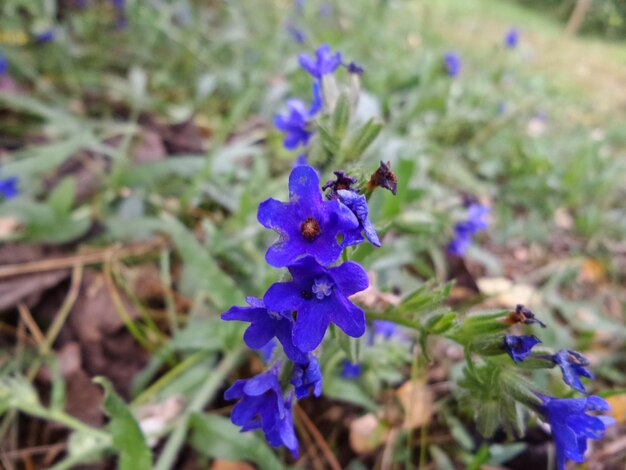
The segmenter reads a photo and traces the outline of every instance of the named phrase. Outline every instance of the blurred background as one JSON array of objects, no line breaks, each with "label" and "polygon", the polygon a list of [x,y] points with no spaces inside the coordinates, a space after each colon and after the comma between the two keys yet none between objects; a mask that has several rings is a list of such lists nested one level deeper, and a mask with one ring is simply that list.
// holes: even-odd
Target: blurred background
[{"label": "blurred background", "polygon": [[[323,352],[324,397],[301,401],[295,422],[302,449],[297,462],[282,450],[276,453],[256,434],[240,434],[228,418],[232,405],[221,398],[229,383],[263,369],[261,356],[244,349],[241,325],[219,321],[219,314],[248,295],[259,295],[283,273],[264,264],[264,252],[274,238],[256,222],[257,205],[267,197],[286,198],[288,174],[298,153],[285,150],[273,120],[292,96],[310,101],[310,77],[298,67],[298,56],[327,43],[364,68],[358,115],[384,124],[381,133],[353,167],[364,176],[373,173],[380,161],[389,162],[398,179],[398,196],[376,191],[370,201],[370,217],[383,239],[383,248],[360,247],[354,256],[370,273],[373,286],[359,302],[374,310],[397,303],[416,288],[425,296],[410,307],[417,311],[506,309],[525,304],[551,327],[534,332],[553,347],[581,350],[591,361],[596,380],[588,388],[609,401],[618,424],[593,446],[585,468],[616,469],[626,465],[625,303],[626,299],[626,2],[619,0],[361,0],[349,2],[313,0],[1,0],[0,11],[0,467],[10,469],[118,468],[115,454],[127,456],[124,469],[133,467],[137,423],[146,437],[157,469],[338,468],[548,468],[555,459],[549,433],[532,418],[525,437],[510,439],[502,432],[487,440],[477,432],[472,409],[458,383],[464,363],[462,348],[446,340],[428,339],[429,358],[418,350],[419,335],[409,330],[363,339],[360,368],[351,371],[342,349],[329,347]],[[491,207],[488,226],[460,256],[446,250],[468,199]],[[556,394],[568,393],[557,373],[528,372],[533,381]],[[454,70],[445,59],[456,57]]]}]

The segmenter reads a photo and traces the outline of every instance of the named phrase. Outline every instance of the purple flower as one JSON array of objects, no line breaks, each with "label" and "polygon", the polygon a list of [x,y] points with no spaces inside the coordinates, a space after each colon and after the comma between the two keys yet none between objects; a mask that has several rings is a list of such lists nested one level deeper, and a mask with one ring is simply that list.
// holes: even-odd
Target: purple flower
[{"label": "purple flower", "polygon": [[0,76],[4,75],[7,73],[8,69],[8,62],[6,58],[2,53],[2,50],[0,50]]},{"label": "purple flower", "polygon": [[382,336],[387,339],[391,338],[393,336],[397,333],[398,329],[398,325],[394,322],[382,320],[375,320],[372,322],[372,326],[374,334]]},{"label": "purple flower", "polygon": [[359,226],[355,229],[347,232],[341,246],[350,246],[361,243],[363,239],[362,233],[365,233],[365,237],[375,246],[380,247],[381,243],[375,230],[368,217],[368,210],[367,201],[365,196],[351,191],[341,189],[337,191],[341,202],[347,206],[355,215],[359,222]]},{"label": "purple flower", "polygon": [[510,28],[505,35],[504,42],[505,47],[510,48],[514,48],[518,45],[519,37],[519,31],[515,28]]},{"label": "purple flower", "polygon": [[265,306],[262,300],[252,297],[247,297],[246,300],[250,307],[244,307],[234,306],[222,314],[221,318],[228,321],[233,320],[251,322],[244,335],[244,341],[251,349],[260,349],[267,345],[273,338],[277,338],[282,345],[286,355],[290,360],[300,363],[306,363],[308,360],[307,356],[295,347],[293,343],[292,335],[294,323],[290,310],[279,313],[268,310]]},{"label": "purple flower", "polygon": [[15,197],[19,194],[18,187],[18,177],[8,177],[0,180],[0,196],[7,200]]},{"label": "purple flower", "polygon": [[35,41],[39,43],[44,43],[48,42],[53,41],[55,37],[55,33],[54,30],[48,30],[41,33],[38,33],[35,37]]},{"label": "purple flower", "polygon": [[295,365],[292,374],[290,382],[295,388],[296,399],[302,399],[308,397],[311,393],[316,397],[321,396],[322,390],[322,373],[320,368],[318,359],[314,356],[311,356],[310,361],[305,365]]},{"label": "purple flower", "polygon": [[569,350],[560,350],[550,358],[559,366],[562,372],[564,382],[574,389],[582,393],[586,393],[586,390],[579,377],[586,377],[594,380],[593,374],[584,367],[590,364],[587,358],[578,352]]},{"label": "purple flower", "polygon": [[275,283],[267,290],[263,300],[268,308],[275,311],[297,311],[293,335],[295,346],[305,352],[315,349],[321,342],[330,323],[334,323],[350,337],[361,337],[365,331],[365,316],[363,310],[351,302],[347,297],[367,288],[369,283],[365,270],[355,262],[348,261],[336,267],[326,268],[318,263],[313,257],[308,256],[297,261],[288,267],[293,279],[292,281]]},{"label": "purple flower", "polygon": [[305,42],[306,40],[306,35],[301,29],[296,26],[292,24],[287,24],[286,29],[289,34],[295,42],[301,44]]},{"label": "purple flower", "polygon": [[514,336],[506,335],[504,338],[504,348],[514,362],[517,363],[526,359],[530,354],[533,347],[542,342],[534,336],[529,336],[525,335],[521,336]]},{"label": "purple flower", "polygon": [[543,403],[537,406],[537,412],[541,414],[551,427],[551,431],[555,442],[557,459],[557,466],[559,470],[565,470],[566,458],[582,464],[587,446],[587,439],[599,439],[604,435],[606,427],[615,423],[614,419],[605,415],[596,416],[588,415],[585,411],[609,411],[609,405],[605,400],[597,396],[591,396],[574,399],[560,399],[536,393]]},{"label": "purple flower", "polygon": [[284,445],[291,450],[293,454],[297,455],[298,444],[293,429],[293,423],[291,413],[291,396],[287,401],[283,401],[282,393],[278,379],[278,368],[274,367],[268,371],[246,380],[237,380],[224,394],[225,400],[241,399],[233,408],[231,415],[231,420],[234,424],[242,427],[241,432],[258,429],[263,430],[269,443],[275,447]]},{"label": "purple flower", "polygon": [[266,345],[262,347],[257,349],[264,363],[269,363],[272,357],[274,351],[277,345],[276,340],[272,339]]},{"label": "purple flower", "polygon": [[482,204],[474,203],[469,205],[467,212],[467,219],[457,224],[454,229],[455,235],[448,247],[448,252],[455,255],[462,256],[471,243],[473,234],[488,227],[488,222],[486,218],[490,211],[490,208]]},{"label": "purple flower", "polygon": [[340,52],[332,53],[330,46],[326,44],[323,44],[315,52],[316,57],[314,58],[306,54],[299,54],[299,65],[314,77],[321,80],[322,76],[327,74],[331,74],[342,64],[342,57]]},{"label": "purple flower", "polygon": [[[280,236],[279,240],[269,248],[266,254],[266,261],[273,267],[285,267],[304,255],[310,255],[325,266],[333,263],[341,256],[342,248],[337,241],[337,235],[345,233],[358,227],[359,223],[354,214],[344,205],[337,201],[324,201],[321,195],[318,176],[315,170],[307,165],[300,165],[293,168],[289,178],[290,202],[286,203],[270,198],[259,205],[257,217],[262,225],[277,232]],[[289,305],[286,310],[294,310]]]},{"label": "purple flower", "polygon": [[364,68],[358,64],[354,62],[350,62],[347,66],[348,72],[351,74],[362,75],[364,72]]},{"label": "purple flower", "polygon": [[353,363],[346,359],[342,364],[342,370],[340,376],[346,379],[353,379],[358,378],[361,374],[361,364],[357,363]]},{"label": "purple flower", "polygon": [[319,82],[315,81],[313,85],[313,100],[309,109],[307,110],[304,102],[298,99],[291,99],[286,102],[287,110],[285,114],[276,115],[274,119],[274,124],[276,128],[285,133],[283,144],[286,149],[290,150],[294,150],[301,144],[306,146],[311,135],[309,127],[309,122],[321,108],[322,102]]},{"label": "purple flower", "polygon": [[277,421],[274,427],[266,431],[265,432],[267,441],[271,446],[276,447],[284,446],[290,450],[294,459],[298,457],[298,443],[294,428],[292,413],[292,406],[293,398],[292,394],[289,394],[284,403],[284,416]]},{"label": "purple flower", "polygon": [[322,191],[326,191],[328,189],[332,189],[325,197],[330,200],[339,198],[337,191],[341,189],[346,190],[355,191],[350,187],[358,182],[358,179],[346,175],[343,171],[339,170],[334,172],[336,179],[327,181],[322,187]]},{"label": "purple flower", "polygon": [[447,72],[450,77],[455,77],[459,75],[461,71],[462,63],[459,55],[455,52],[449,51],[444,54],[444,64]]}]

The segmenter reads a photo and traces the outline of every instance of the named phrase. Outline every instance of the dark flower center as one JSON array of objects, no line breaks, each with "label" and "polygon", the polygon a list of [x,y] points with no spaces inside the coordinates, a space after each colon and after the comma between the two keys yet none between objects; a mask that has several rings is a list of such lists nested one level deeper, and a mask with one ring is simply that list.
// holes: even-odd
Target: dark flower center
[{"label": "dark flower center", "polygon": [[309,216],[301,225],[300,229],[302,234],[308,241],[312,241],[320,235],[321,231],[320,226],[317,220]]}]

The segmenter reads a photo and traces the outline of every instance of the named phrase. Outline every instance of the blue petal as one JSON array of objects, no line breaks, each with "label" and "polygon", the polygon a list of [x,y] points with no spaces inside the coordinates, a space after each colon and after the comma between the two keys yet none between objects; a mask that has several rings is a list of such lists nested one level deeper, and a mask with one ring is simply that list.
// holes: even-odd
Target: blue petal
[{"label": "blue petal", "polygon": [[302,165],[294,168],[290,174],[289,181],[290,201],[296,203],[306,201],[310,204],[321,204],[322,200],[319,177],[316,171],[310,166],[306,165]]},{"label": "blue petal", "polygon": [[346,261],[339,266],[328,269],[330,274],[342,293],[346,296],[365,290],[369,285],[369,280],[366,272],[358,263],[350,261]]}]

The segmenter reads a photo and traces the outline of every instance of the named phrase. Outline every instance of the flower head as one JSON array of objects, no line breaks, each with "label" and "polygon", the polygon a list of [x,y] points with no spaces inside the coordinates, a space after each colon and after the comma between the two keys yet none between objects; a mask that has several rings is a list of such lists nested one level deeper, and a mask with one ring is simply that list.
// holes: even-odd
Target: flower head
[{"label": "flower head", "polygon": [[323,75],[331,74],[342,64],[342,57],[340,52],[332,53],[330,46],[326,44],[322,45],[316,50],[314,58],[306,54],[299,54],[299,65],[317,79],[321,79]]},{"label": "flower head", "polygon": [[240,399],[231,412],[231,421],[235,424],[242,427],[242,432],[257,429],[262,429],[269,443],[276,447],[283,445],[290,449],[295,456],[298,451],[298,445],[293,428],[293,422],[291,412],[291,396],[284,402],[278,378],[278,368],[274,367],[268,371],[246,380],[238,380],[223,394],[226,400]]},{"label": "flower head", "polygon": [[8,69],[8,62],[6,58],[2,53],[2,50],[0,50],[0,76],[4,75],[7,73]]},{"label": "flower head", "polygon": [[313,96],[313,100],[309,109],[307,110],[304,102],[298,99],[291,99],[286,102],[287,111],[283,114],[276,115],[274,119],[274,124],[276,128],[285,133],[283,144],[286,149],[290,150],[294,150],[301,144],[306,146],[312,133],[309,125],[310,121],[321,108],[322,101],[319,82],[315,81],[312,88]]},{"label": "flower head", "polygon": [[457,224],[454,229],[455,235],[453,239],[448,246],[448,252],[455,255],[462,256],[465,252],[471,243],[473,234],[479,231],[486,229],[488,225],[487,217],[490,211],[490,207],[477,203],[469,204],[467,211],[467,219]]},{"label": "flower head", "polygon": [[248,347],[255,349],[259,349],[269,344],[274,337],[282,344],[285,353],[290,360],[300,363],[306,363],[309,358],[294,346],[292,336],[294,322],[290,311],[283,312],[279,313],[268,310],[264,305],[262,300],[252,297],[247,297],[246,301],[251,306],[245,307],[234,306],[222,314],[221,318],[228,321],[233,320],[251,322],[244,335],[244,341]]},{"label": "flower head", "polygon": [[459,75],[461,71],[462,65],[461,59],[459,55],[455,52],[449,51],[444,54],[444,64],[447,72],[450,77],[455,77]]},{"label": "flower head", "polygon": [[342,370],[340,376],[346,379],[353,379],[358,378],[361,374],[361,363],[353,363],[346,359],[342,362]]},{"label": "flower head", "polygon": [[559,470],[565,470],[566,458],[582,464],[587,446],[587,439],[599,439],[604,435],[606,427],[615,423],[614,419],[605,415],[594,416],[586,414],[587,411],[609,411],[609,406],[605,400],[597,396],[591,396],[574,399],[563,399],[537,394],[543,403],[535,408],[550,425],[556,448],[557,466]]},{"label": "flower head", "polygon": [[322,375],[318,360],[315,356],[311,356],[310,361],[304,365],[295,365],[292,374],[290,382],[295,388],[296,399],[302,399],[308,397],[311,393],[316,397],[321,396],[322,390]]},{"label": "flower head", "polygon": [[35,41],[39,43],[44,43],[53,41],[55,38],[55,31],[52,29],[51,29],[38,33],[35,37]]},{"label": "flower head", "polygon": [[388,339],[395,335],[398,331],[398,325],[394,322],[383,320],[374,320],[372,323],[373,332],[377,335],[382,336],[386,339]]},{"label": "flower head", "polygon": [[519,31],[515,28],[510,28],[505,35],[504,42],[505,47],[510,48],[514,48],[518,45],[519,37]]},{"label": "flower head", "polygon": [[358,182],[358,180],[345,174],[343,171],[339,170],[340,171],[334,171],[336,178],[333,180],[326,181],[328,182],[322,186],[322,191],[331,190],[325,197],[330,200],[339,198],[337,191],[341,189],[346,190],[355,191],[350,187]]},{"label": "flower head", "polygon": [[381,243],[375,230],[369,219],[367,201],[365,196],[351,191],[341,189],[337,191],[341,202],[347,206],[355,215],[359,222],[359,226],[355,229],[347,232],[342,243],[343,247],[354,245],[362,242],[363,238],[362,233],[365,233],[365,237],[375,246],[380,247]]},{"label": "flower head", "polygon": [[328,265],[333,263],[341,256],[342,249],[337,240],[337,235],[345,233],[358,227],[360,223],[350,209],[338,201],[324,201],[320,191],[319,178],[315,170],[307,165],[300,165],[293,168],[289,178],[290,202],[284,203],[271,198],[261,203],[258,210],[258,220],[264,226],[277,232],[280,236],[279,240],[269,248],[266,254],[266,261],[273,267],[285,267],[304,255],[311,255],[319,264]]},{"label": "flower head", "polygon": [[263,300],[269,309],[277,311],[297,311],[293,335],[294,345],[304,352],[312,351],[320,344],[330,324],[334,323],[350,337],[361,337],[365,331],[365,316],[363,310],[351,302],[347,297],[366,288],[369,282],[365,270],[357,263],[348,261],[336,267],[326,268],[318,263],[313,257],[307,256],[288,266],[293,281],[274,283],[267,291]]},{"label": "flower head", "polygon": [[551,357],[554,363],[559,366],[562,372],[564,382],[574,389],[582,393],[586,393],[586,389],[579,377],[584,377],[594,379],[593,374],[584,367],[590,364],[587,358],[578,352],[569,350],[562,350],[559,351]]},{"label": "flower head", "polygon": [[11,199],[15,197],[19,194],[18,185],[18,177],[8,177],[0,180],[0,196],[6,200]]},{"label": "flower head", "polygon": [[542,342],[534,336],[529,336],[525,335],[521,336],[514,336],[506,335],[504,338],[504,348],[514,362],[517,363],[526,359],[530,354],[533,347]]},{"label": "flower head", "polygon": [[301,44],[305,42],[307,38],[307,37],[303,30],[292,24],[288,24],[286,28],[287,31],[293,40],[297,43]]}]

